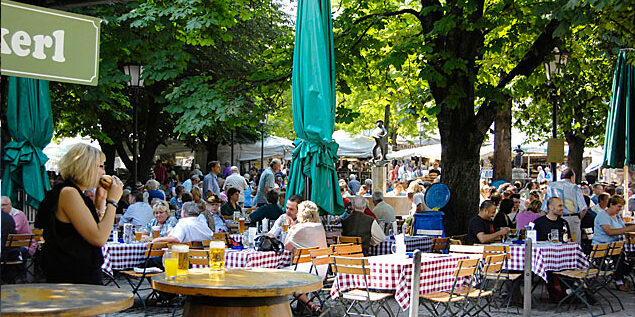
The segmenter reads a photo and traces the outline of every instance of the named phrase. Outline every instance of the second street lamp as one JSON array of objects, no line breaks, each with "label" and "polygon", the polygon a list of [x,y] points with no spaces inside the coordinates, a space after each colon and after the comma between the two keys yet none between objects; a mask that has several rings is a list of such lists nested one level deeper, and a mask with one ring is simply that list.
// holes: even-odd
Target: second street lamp
[{"label": "second street lamp", "polygon": [[142,77],[143,73],[143,65],[139,64],[128,64],[123,67],[125,75],[129,75],[130,79],[126,84],[133,89],[133,100],[134,100],[132,104],[133,108],[133,171],[133,188],[135,188],[138,180],[138,124],[137,107],[139,96],[139,91],[144,85],[144,81]]},{"label": "second street lamp", "polygon": [[[554,75],[561,76],[568,60],[568,54],[555,47],[553,51],[554,57],[553,59],[545,63],[545,72],[548,82],[550,93],[550,100],[552,104],[552,138],[557,139],[557,105],[559,101],[558,98],[558,89],[553,82]],[[557,180],[556,162],[551,162],[552,182]]]}]

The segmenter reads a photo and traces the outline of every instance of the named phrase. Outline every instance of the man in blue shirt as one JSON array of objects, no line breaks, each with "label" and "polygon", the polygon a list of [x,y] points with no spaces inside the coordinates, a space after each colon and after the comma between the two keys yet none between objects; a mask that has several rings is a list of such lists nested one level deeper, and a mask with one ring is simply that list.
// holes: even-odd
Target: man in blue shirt
[{"label": "man in blue shirt", "polygon": [[255,198],[255,205],[259,207],[263,205],[267,204],[266,193],[271,189],[273,189],[275,181],[275,174],[280,170],[281,164],[280,160],[276,159],[273,159],[270,164],[270,167],[263,171],[259,181],[258,186],[257,192]]},{"label": "man in blue shirt", "polygon": [[203,183],[203,198],[206,199],[212,195],[215,195],[216,197],[220,197],[220,188],[218,183],[217,176],[221,169],[220,163],[217,161],[210,161],[207,166],[208,170],[208,174],[204,176]]},{"label": "man in blue shirt", "polygon": [[353,174],[352,173],[349,177],[349,182],[348,186],[349,192],[351,195],[357,195],[358,192],[360,187],[361,187],[361,183],[357,180],[356,181],[356,176]]},{"label": "man in blue shirt", "polygon": [[124,214],[120,219],[119,226],[123,226],[123,224],[127,223],[131,223],[135,226],[142,226],[146,224],[151,221],[154,217],[152,208],[148,203],[143,202],[143,193],[137,191],[130,194],[130,205]]},{"label": "man in blue shirt", "polygon": [[579,186],[576,185],[575,180],[576,176],[572,169],[568,168],[562,172],[562,180],[549,183],[548,187],[546,191],[541,210],[546,213],[550,210],[547,205],[548,198],[557,197],[563,201],[564,209],[563,218],[566,220],[570,227],[572,234],[575,234],[575,242],[580,243],[581,239],[581,231],[580,226],[581,220],[586,215],[587,207],[582,191]]}]

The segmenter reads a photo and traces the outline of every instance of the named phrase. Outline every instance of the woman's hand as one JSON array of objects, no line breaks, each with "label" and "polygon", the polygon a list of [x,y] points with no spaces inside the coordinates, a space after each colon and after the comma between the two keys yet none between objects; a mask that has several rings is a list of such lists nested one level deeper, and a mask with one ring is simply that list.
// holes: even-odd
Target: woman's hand
[{"label": "woman's hand", "polygon": [[107,198],[108,200],[112,200],[117,202],[121,198],[123,191],[123,184],[119,178],[115,176],[113,176],[113,181],[107,194]]}]

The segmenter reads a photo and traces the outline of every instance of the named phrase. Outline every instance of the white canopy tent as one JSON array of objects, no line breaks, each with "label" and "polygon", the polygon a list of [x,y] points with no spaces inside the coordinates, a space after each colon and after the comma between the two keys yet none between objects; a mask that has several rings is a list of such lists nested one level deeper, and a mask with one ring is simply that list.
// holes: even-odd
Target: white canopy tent
[{"label": "white canopy tent", "polygon": [[387,154],[387,159],[408,159],[412,157],[423,157],[428,158],[432,160],[441,160],[441,144],[433,144],[431,145],[427,145],[415,148],[406,149],[393,152]]},{"label": "white canopy tent", "polygon": [[341,157],[362,158],[368,158],[372,157],[372,150],[375,144],[374,140],[369,137],[365,137],[361,135],[353,135],[347,132],[342,130],[338,130],[333,133],[333,138],[339,145],[337,155]]},{"label": "white canopy tent", "polygon": [[[293,141],[279,137],[272,136],[265,138],[264,143],[263,158],[277,157],[282,157],[286,160],[291,160],[294,147]],[[234,144],[234,161],[246,161],[259,160],[261,157],[261,141],[250,144]],[[231,145],[222,145],[218,147],[218,157],[221,162],[231,162]]]}]

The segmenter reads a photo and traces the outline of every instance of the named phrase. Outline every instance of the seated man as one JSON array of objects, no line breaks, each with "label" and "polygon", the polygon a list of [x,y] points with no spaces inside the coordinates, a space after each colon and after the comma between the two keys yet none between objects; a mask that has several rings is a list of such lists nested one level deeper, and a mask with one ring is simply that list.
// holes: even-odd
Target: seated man
[{"label": "seated man", "polygon": [[135,226],[142,226],[146,224],[151,221],[154,217],[152,208],[148,203],[143,202],[143,192],[137,191],[130,194],[130,205],[124,214],[120,219],[119,226],[123,226],[124,223],[131,223]]},{"label": "seated man", "polygon": [[354,211],[349,216],[342,220],[342,236],[360,237],[362,240],[362,250],[365,256],[368,256],[370,246],[374,246],[386,240],[385,239],[385,235],[383,230],[374,218],[365,214],[364,209],[359,207],[358,202],[365,201],[365,198],[356,196],[352,199],[354,207]]},{"label": "seated man", "polygon": [[266,194],[267,204],[260,207],[248,215],[252,225],[254,225],[258,222],[266,218],[275,221],[283,214],[283,210],[281,208],[278,204],[278,200],[279,196],[278,192],[274,189],[270,189]]},{"label": "seated man", "polygon": [[226,224],[220,213],[219,209],[222,201],[213,194],[208,197],[207,203],[202,203],[198,205],[199,209],[199,213],[198,219],[203,222],[207,224],[210,229],[215,233],[227,233],[228,229]]},{"label": "seated man", "polygon": [[183,204],[181,215],[181,219],[179,219],[178,223],[166,237],[160,237],[153,240],[153,242],[183,243],[187,242],[196,241],[211,240],[213,235],[212,230],[208,227],[206,223],[198,219],[199,213],[197,204],[194,202],[187,202]]},{"label": "seated man", "polygon": [[298,210],[298,205],[303,199],[297,195],[293,195],[289,197],[286,203],[286,213],[280,215],[274,223],[267,235],[280,239],[283,228],[284,223],[289,224],[289,228],[294,225],[297,218]]},{"label": "seated man", "polygon": [[389,230],[392,226],[390,224],[396,220],[396,216],[393,207],[386,203],[383,199],[383,193],[379,191],[375,191],[372,195],[373,203],[374,201],[375,206],[372,212],[376,215],[377,219],[385,219],[385,225],[384,231],[387,235]]},{"label": "seated man", "polygon": [[501,228],[496,232],[492,220],[496,212],[496,205],[490,200],[486,200],[480,205],[478,214],[470,220],[468,227],[467,244],[483,244],[492,242],[502,237],[510,232],[510,228],[506,227]]},{"label": "seated man", "polygon": [[548,213],[545,215],[538,218],[534,221],[538,241],[547,241],[551,230],[558,230],[559,241],[563,242],[563,235],[565,231],[569,233],[571,232],[567,221],[562,218],[562,215],[564,211],[564,206],[562,200],[557,197],[552,197],[547,200]]}]

